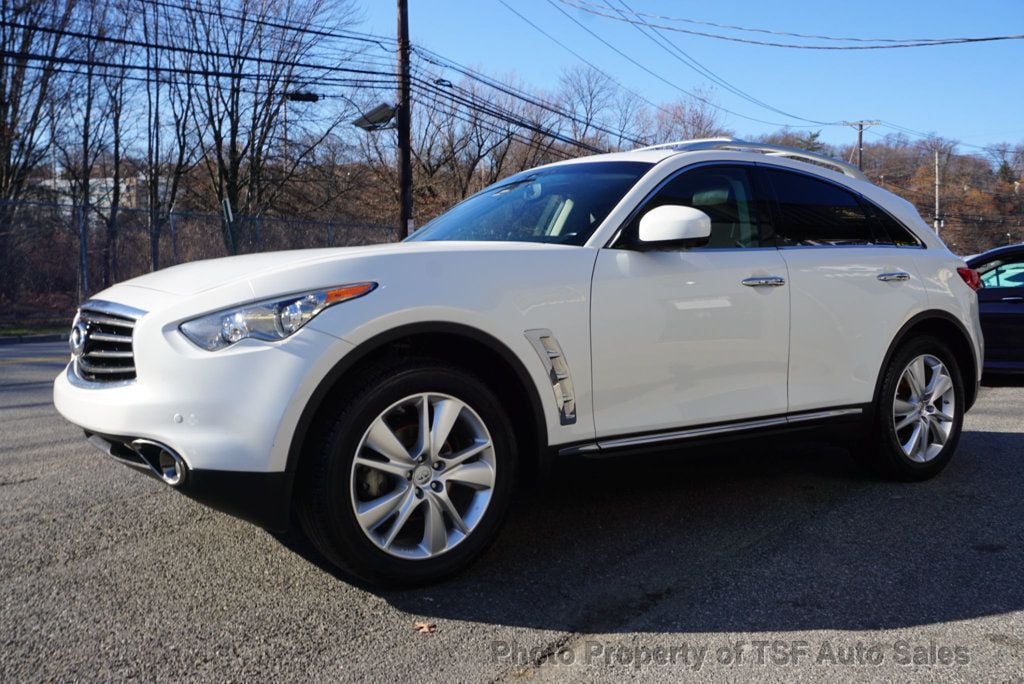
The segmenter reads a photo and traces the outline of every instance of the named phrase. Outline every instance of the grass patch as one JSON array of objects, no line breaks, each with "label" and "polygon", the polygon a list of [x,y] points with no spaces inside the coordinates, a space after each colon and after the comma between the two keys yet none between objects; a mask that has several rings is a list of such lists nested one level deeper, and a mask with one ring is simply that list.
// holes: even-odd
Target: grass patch
[{"label": "grass patch", "polygon": [[69,325],[58,326],[54,325],[42,325],[38,326],[24,325],[0,325],[0,336],[14,336],[37,335],[64,333],[68,331]]}]

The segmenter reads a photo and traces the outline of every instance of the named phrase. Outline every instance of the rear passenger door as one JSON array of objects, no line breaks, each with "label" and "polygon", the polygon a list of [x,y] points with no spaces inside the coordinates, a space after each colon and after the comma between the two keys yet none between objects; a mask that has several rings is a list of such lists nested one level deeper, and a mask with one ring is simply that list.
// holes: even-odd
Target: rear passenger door
[{"label": "rear passenger door", "polygon": [[923,308],[927,298],[912,257],[920,244],[907,230],[883,210],[844,187],[815,176],[765,165],[762,170],[775,198],[777,246],[788,267],[790,281],[791,325],[788,394],[790,412],[870,403],[884,355],[898,330],[910,316]]}]

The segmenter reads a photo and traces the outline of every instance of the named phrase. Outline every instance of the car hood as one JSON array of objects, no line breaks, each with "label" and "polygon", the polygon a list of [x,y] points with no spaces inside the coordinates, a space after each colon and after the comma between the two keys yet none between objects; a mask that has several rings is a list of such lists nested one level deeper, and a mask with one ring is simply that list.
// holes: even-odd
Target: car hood
[{"label": "car hood", "polygon": [[[391,255],[432,254],[473,251],[504,252],[580,248],[534,243],[426,241],[394,243],[365,246],[268,252],[191,262],[167,268],[126,281],[120,285],[150,290],[170,295],[190,296],[227,285],[265,280],[274,273],[290,271],[321,271],[322,267],[334,264],[343,268],[345,262],[384,258]],[[252,288],[254,297],[259,295],[258,288]],[[343,284],[339,283],[320,283],[316,285]],[[104,298],[101,292],[96,298]]]}]

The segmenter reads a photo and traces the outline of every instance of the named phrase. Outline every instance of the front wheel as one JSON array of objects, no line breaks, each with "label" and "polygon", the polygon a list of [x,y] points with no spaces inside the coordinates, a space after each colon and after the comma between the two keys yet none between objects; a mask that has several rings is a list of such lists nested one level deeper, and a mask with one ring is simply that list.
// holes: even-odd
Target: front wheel
[{"label": "front wheel", "polygon": [[490,389],[476,377],[460,369],[430,360],[416,360],[378,368],[357,381],[364,388],[338,400],[339,412],[319,427],[323,436],[317,449],[308,454],[298,508],[302,526],[316,547],[334,564],[372,581],[409,586],[436,581],[457,572],[475,559],[495,537],[509,504],[516,465],[514,437],[503,407]]},{"label": "front wheel", "polygon": [[892,358],[886,370],[874,409],[874,425],[858,452],[859,460],[873,472],[887,478],[908,481],[924,480],[937,475],[948,463],[956,449],[960,435],[966,404],[962,376],[954,356],[945,344],[933,337],[919,337],[903,345]]}]

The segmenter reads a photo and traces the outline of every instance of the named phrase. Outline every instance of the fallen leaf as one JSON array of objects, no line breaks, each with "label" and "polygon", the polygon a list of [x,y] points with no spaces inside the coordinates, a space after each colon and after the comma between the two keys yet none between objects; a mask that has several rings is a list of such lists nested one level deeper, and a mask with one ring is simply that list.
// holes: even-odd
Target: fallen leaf
[{"label": "fallen leaf", "polygon": [[436,625],[433,623],[420,621],[416,621],[413,625],[413,630],[421,634],[433,634],[436,630]]}]

